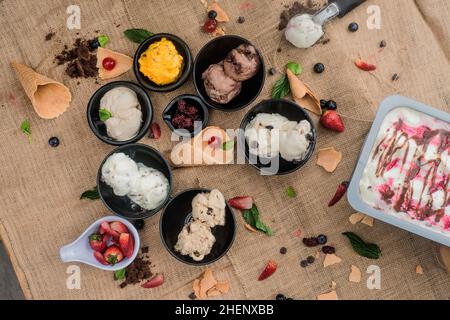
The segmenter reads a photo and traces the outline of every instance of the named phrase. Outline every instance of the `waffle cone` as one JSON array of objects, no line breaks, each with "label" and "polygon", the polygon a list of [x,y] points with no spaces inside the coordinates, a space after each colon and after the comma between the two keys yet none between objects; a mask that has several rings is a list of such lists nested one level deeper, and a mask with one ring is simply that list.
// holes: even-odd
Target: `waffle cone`
[{"label": "waffle cone", "polygon": [[57,117],[66,111],[70,104],[71,98],[71,94],[68,88],[62,84],[56,81],[46,77],[36,72],[23,64],[11,62],[11,66],[14,70],[24,90],[31,101],[34,109],[41,118],[48,119],[52,119]]}]

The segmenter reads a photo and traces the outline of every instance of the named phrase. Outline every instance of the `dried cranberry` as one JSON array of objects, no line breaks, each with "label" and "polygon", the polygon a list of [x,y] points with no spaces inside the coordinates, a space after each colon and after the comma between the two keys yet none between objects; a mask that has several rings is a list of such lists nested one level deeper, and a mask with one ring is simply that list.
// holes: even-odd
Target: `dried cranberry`
[{"label": "dried cranberry", "polygon": [[336,250],[335,249],[334,247],[330,246],[325,246],[323,247],[322,248],[322,252],[325,254],[334,254]]},{"label": "dried cranberry", "polygon": [[318,239],[316,237],[313,237],[309,238],[303,238],[303,243],[308,247],[314,247],[319,245]]},{"label": "dried cranberry", "polygon": [[208,19],[205,23],[203,27],[203,28],[206,33],[212,33],[216,31],[217,27],[217,21],[214,19]]},{"label": "dried cranberry", "polygon": [[183,113],[184,113],[187,106],[187,104],[185,100],[182,99],[178,101],[178,107],[177,111]]}]

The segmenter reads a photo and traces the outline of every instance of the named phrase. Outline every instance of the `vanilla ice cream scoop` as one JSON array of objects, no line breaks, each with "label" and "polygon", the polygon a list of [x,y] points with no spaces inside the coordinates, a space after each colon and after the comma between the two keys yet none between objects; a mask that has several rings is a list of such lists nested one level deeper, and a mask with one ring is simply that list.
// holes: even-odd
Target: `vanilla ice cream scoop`
[{"label": "vanilla ice cream scoop", "polygon": [[100,109],[104,109],[111,113],[111,117],[105,121],[108,136],[119,141],[125,141],[131,139],[137,135],[141,126],[142,120],[142,113],[140,109],[141,108],[136,93],[131,89],[124,87],[117,87],[107,92],[100,100]]},{"label": "vanilla ice cream scoop", "polygon": [[114,153],[108,158],[102,167],[102,177],[103,181],[113,189],[114,194],[120,196],[124,196],[128,194],[131,190],[138,176],[138,167],[136,163],[128,156],[123,153]]},{"label": "vanilla ice cream scoop", "polygon": [[346,15],[350,11],[365,1],[366,0],[335,0],[330,2],[330,4],[314,15],[306,14],[302,14],[292,17],[287,26],[285,33],[286,39],[298,48],[308,48],[315,44],[324,34],[323,25],[330,20],[337,16],[340,18]]}]

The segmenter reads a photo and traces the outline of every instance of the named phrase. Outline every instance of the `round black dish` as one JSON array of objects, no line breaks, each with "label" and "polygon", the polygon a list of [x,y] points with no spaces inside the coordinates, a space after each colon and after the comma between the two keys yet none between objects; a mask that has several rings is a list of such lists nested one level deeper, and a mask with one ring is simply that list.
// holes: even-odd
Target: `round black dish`
[{"label": "round black dish", "polygon": [[[182,39],[174,35],[166,33],[159,33],[148,38],[140,44],[134,56],[133,67],[135,76],[139,83],[145,88],[151,91],[160,92],[167,92],[174,91],[187,81],[190,75],[192,68],[192,55],[188,46]],[[166,85],[157,85],[139,71],[139,59],[143,52],[153,43],[161,40],[163,38],[172,41],[178,52],[184,59],[183,71],[182,71],[181,75],[176,82]]]},{"label": "round black dish", "polygon": [[189,256],[184,256],[174,250],[174,247],[178,240],[178,236],[185,224],[192,220],[192,200],[198,193],[205,192],[210,192],[211,190],[199,188],[185,190],[178,194],[169,202],[160,218],[160,234],[162,242],[170,254],[180,261],[190,265],[200,266],[210,264],[218,260],[225,255],[232,245],[234,241],[236,232],[236,222],[232,211],[227,203],[226,208],[225,225],[212,228],[212,232],[216,239],[210,254],[206,256],[202,261],[195,261]]},{"label": "round black dish", "polygon": [[[147,133],[152,122],[153,114],[153,109],[151,101],[144,89],[135,83],[126,81],[118,81],[114,82],[111,82],[101,87],[93,94],[88,103],[87,112],[87,118],[89,126],[97,138],[106,143],[111,145],[118,146],[124,145],[138,141]],[[100,120],[99,112],[101,99],[107,92],[116,87],[126,87],[136,92],[141,108],[143,122],[142,122],[141,127],[138,133],[134,138],[124,141],[115,140],[108,136],[105,123]]]},{"label": "round black dish", "polygon": [[[194,95],[184,94],[186,95],[181,95],[173,99],[167,106],[163,112],[163,119],[172,132],[180,136],[187,137],[193,137],[206,127],[208,123],[209,115],[208,109],[200,98]],[[177,102],[182,99],[184,100],[189,104],[196,106],[199,111],[202,121],[201,127],[195,128],[194,127],[194,131],[188,133],[186,130],[179,130],[174,127],[171,121],[172,117],[175,115],[177,108]]]},{"label": "round black dish", "polygon": [[[317,136],[315,127],[309,116],[305,110],[295,103],[284,99],[271,99],[269,100],[264,100],[250,110],[244,117],[240,125],[239,142],[241,149],[239,152],[245,152],[246,159],[250,162],[249,157],[249,147],[244,135],[245,129],[251,120],[259,113],[277,113],[287,118],[291,121],[297,121],[306,120],[311,124],[312,134],[310,145],[308,151],[303,160],[299,161],[287,161],[279,156],[279,166],[278,171],[274,172],[271,166],[270,158],[263,161],[258,157],[256,163],[250,163],[251,165],[259,170],[266,175],[283,175],[291,173],[299,169],[306,164],[313,154],[316,144]],[[241,150],[243,146],[245,150]]]},{"label": "round black dish", "polygon": [[237,111],[251,104],[258,96],[263,88],[265,80],[265,67],[264,60],[258,49],[256,49],[261,63],[258,73],[250,79],[242,82],[242,86],[241,93],[233,99],[228,104],[220,104],[210,99],[206,92],[202,78],[203,72],[212,64],[218,63],[224,59],[230,51],[242,44],[251,44],[247,39],[234,35],[226,35],[214,39],[208,42],[199,52],[195,60],[193,70],[193,79],[196,91],[199,97],[205,102],[208,107],[228,112]]},{"label": "round black dish", "polygon": [[[152,147],[142,144],[129,144],[115,149],[107,155],[100,165],[97,176],[97,186],[100,197],[106,207],[120,217],[130,220],[144,219],[152,216],[165,206],[165,204],[169,201],[172,188],[172,173],[169,165],[161,153]],[[112,188],[102,181],[102,168],[105,162],[112,154],[121,152],[127,155],[137,163],[142,163],[147,166],[158,170],[164,174],[168,180],[169,184],[169,190],[167,198],[159,207],[152,210],[147,210],[142,208],[134,203],[126,196],[119,196],[115,195]]]}]

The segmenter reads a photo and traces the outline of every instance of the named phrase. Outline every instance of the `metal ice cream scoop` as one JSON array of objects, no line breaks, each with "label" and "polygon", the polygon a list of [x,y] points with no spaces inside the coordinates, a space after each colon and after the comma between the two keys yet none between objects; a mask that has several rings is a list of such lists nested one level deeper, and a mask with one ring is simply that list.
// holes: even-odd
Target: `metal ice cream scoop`
[{"label": "metal ice cream scoop", "polygon": [[286,29],[285,34],[286,39],[298,48],[306,48],[310,47],[318,41],[324,35],[323,25],[337,16],[340,18],[344,16],[353,9],[364,2],[366,0],[334,0],[327,6],[314,15],[304,14],[297,15],[291,18]]}]

